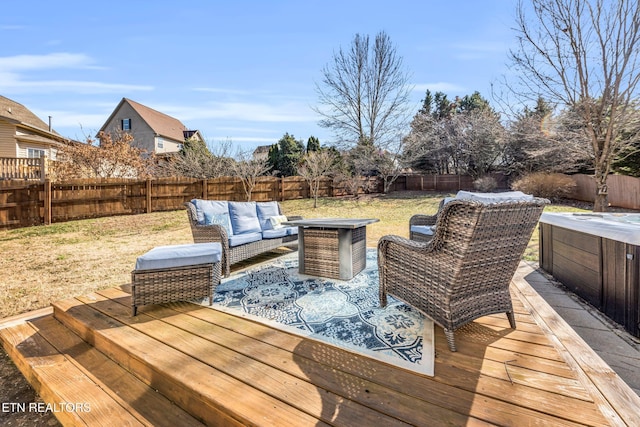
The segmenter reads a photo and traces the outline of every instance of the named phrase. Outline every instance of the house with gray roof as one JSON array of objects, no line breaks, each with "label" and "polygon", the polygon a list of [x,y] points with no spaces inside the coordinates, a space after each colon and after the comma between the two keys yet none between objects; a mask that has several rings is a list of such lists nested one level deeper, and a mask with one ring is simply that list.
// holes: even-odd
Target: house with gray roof
[{"label": "house with gray roof", "polygon": [[165,154],[178,152],[186,139],[193,138],[204,142],[203,138],[198,130],[190,130],[177,119],[127,98],[123,98],[101,128],[100,132],[116,135],[120,132],[130,133],[133,137],[132,145],[148,153]]}]

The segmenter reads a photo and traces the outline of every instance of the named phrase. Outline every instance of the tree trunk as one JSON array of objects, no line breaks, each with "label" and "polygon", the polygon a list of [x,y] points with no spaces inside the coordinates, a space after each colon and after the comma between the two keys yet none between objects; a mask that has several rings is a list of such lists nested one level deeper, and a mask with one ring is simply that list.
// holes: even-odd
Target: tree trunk
[{"label": "tree trunk", "polygon": [[596,189],[596,193],[594,201],[594,205],[593,212],[606,212],[608,205],[608,193],[607,178],[607,174],[599,170],[599,168],[596,168],[595,177]]}]

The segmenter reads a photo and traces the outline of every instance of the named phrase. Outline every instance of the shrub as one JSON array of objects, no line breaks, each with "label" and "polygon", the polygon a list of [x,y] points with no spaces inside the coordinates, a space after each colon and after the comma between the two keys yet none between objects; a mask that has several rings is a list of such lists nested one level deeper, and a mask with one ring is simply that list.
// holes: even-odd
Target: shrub
[{"label": "shrub", "polygon": [[556,201],[560,199],[569,197],[576,187],[575,181],[570,177],[566,175],[558,173],[544,173],[540,172],[527,175],[513,182],[511,186],[513,190],[518,190],[528,194]]},{"label": "shrub", "polygon": [[484,176],[474,180],[473,185],[476,190],[483,192],[491,192],[497,188],[497,182],[495,178],[490,176]]}]

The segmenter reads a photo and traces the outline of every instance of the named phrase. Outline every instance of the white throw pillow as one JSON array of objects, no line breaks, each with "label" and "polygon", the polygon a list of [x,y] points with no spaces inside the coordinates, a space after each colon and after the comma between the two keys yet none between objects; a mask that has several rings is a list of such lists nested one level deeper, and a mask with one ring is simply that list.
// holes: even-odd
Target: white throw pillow
[{"label": "white throw pillow", "polygon": [[269,220],[273,229],[276,229],[283,228],[282,222],[287,221],[287,217],[284,215],[277,215],[269,218]]}]

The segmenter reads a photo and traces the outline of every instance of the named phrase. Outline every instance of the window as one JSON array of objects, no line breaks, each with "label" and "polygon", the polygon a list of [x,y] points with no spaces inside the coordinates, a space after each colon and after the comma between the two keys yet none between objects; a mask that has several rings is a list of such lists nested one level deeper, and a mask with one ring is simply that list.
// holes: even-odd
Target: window
[{"label": "window", "polygon": [[163,138],[159,137],[157,139],[157,148],[159,149],[163,149],[164,147],[164,142]]},{"label": "window", "polygon": [[45,157],[45,150],[41,149],[36,149],[28,148],[27,151],[27,157],[30,158],[40,158]]},{"label": "window", "polygon": [[125,119],[122,119],[121,122],[121,126],[123,131],[127,131],[131,130],[131,119],[129,118]]}]

